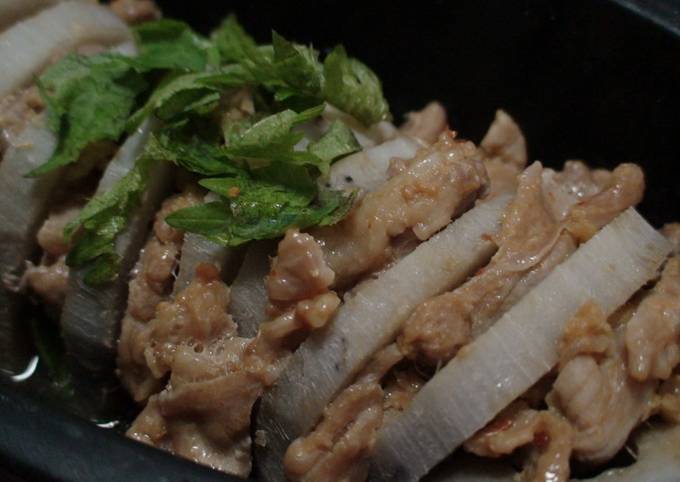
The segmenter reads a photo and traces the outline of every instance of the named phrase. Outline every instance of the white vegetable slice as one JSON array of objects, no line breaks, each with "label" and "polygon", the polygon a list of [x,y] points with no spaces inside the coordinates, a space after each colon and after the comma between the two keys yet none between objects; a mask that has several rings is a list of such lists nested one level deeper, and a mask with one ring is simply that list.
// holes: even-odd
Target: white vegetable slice
[{"label": "white vegetable slice", "polygon": [[441,464],[430,474],[423,479],[423,482],[503,482],[514,481],[518,472],[505,460],[478,457],[461,451],[458,451]]},{"label": "white vegetable slice", "polygon": [[656,427],[645,431],[634,438],[638,449],[638,458],[636,462],[628,467],[611,469],[591,479],[587,479],[587,482],[677,482],[680,478],[680,426]]},{"label": "white vegetable slice", "polygon": [[387,180],[387,174],[391,158],[409,159],[414,158],[418,149],[423,146],[416,139],[401,135],[373,147],[368,148],[350,155],[334,163],[330,171],[329,181],[330,187],[337,190],[358,188],[368,191],[373,191]]},{"label": "white vegetable slice", "polygon": [[336,120],[340,120],[346,124],[352,131],[362,148],[371,147],[381,143],[388,139],[397,135],[398,131],[392,123],[385,121],[379,122],[369,127],[365,126],[354,117],[344,112],[329,104],[326,104],[326,108],[322,114],[322,118],[325,124],[329,124]]},{"label": "white vegetable slice", "polygon": [[481,203],[391,267],[380,274],[378,278],[366,281],[348,295],[328,329],[311,336],[294,354],[278,383],[263,397],[257,427],[266,433],[267,445],[261,452],[258,464],[264,480],[276,480],[275,475],[281,471],[281,459],[290,441],[308,431],[317,421],[325,407],[378,349],[392,340],[404,320],[417,305],[426,299],[458,285],[473,271],[488,261],[496,248],[489,238],[499,230],[502,214],[511,196],[503,196]]},{"label": "white vegetable slice", "polygon": [[3,61],[3,68],[0,72],[0,98],[29,83],[49,62],[57,54],[74,49],[80,45],[93,44],[108,46],[132,40],[131,32],[124,22],[106,7],[94,4],[77,1],[61,3],[44,10],[36,15],[16,24],[0,35],[0,57]]},{"label": "white vegetable slice", "polygon": [[0,31],[4,30],[15,22],[55,3],[60,0],[0,0]]},{"label": "white vegetable slice", "polygon": [[[30,257],[36,245],[35,234],[47,210],[51,194],[60,176],[61,171],[55,171],[39,178],[26,178],[25,173],[41,165],[49,159],[56,145],[56,139],[49,130],[36,124],[29,124],[17,137],[6,153],[0,167],[0,270],[4,286],[17,286],[26,259]],[[42,116],[36,119],[38,123],[42,123]]]},{"label": "white vegetable slice", "polygon": [[235,279],[230,288],[231,292],[231,300],[229,306],[229,312],[237,324],[239,331],[239,336],[246,337],[253,337],[257,334],[260,323],[266,319],[266,310],[269,302],[264,280],[270,269],[270,256],[275,256],[277,243],[273,241],[254,241],[247,249],[243,262]]},{"label": "white vegetable slice", "polygon": [[234,256],[234,250],[217,244],[200,235],[192,233],[185,233],[180,258],[178,275],[173,287],[173,294],[175,295],[186,288],[195,277],[196,268],[199,264],[206,263],[211,263],[221,268],[226,268],[226,266]]},{"label": "white vegetable slice", "polygon": [[556,344],[568,319],[588,300],[594,300],[608,316],[647,281],[654,277],[670,249],[669,243],[632,208],[610,223],[508,311],[497,323],[464,350],[423,387],[406,411],[386,425],[378,435],[372,475],[379,480],[415,481],[419,479],[464,441],[488,423],[496,414],[548,372],[557,362]]},{"label": "white vegetable slice", "polygon": [[[584,479],[570,479],[574,482],[678,482],[680,471],[680,426],[671,426],[659,427],[655,426],[644,430],[633,437],[637,450],[637,460],[631,465],[626,467],[609,469],[592,478]],[[506,482],[515,479],[517,472],[510,464],[504,461],[477,457],[462,453],[457,453],[436,469],[434,473],[423,480],[427,482]]]},{"label": "white vegetable slice", "polygon": [[[127,228],[116,240],[116,251],[122,259],[121,270],[116,280],[104,286],[89,287],[84,281],[84,268],[71,269],[69,277],[69,285],[61,316],[62,332],[69,351],[86,367],[92,370],[106,369],[112,367],[115,354],[115,344],[118,334],[119,323],[125,308],[128,284],[128,273],[133,266],[146,239],[150,222],[171,184],[171,169],[169,163],[157,163],[152,169],[149,185],[144,195],[140,207],[131,215]],[[135,160],[144,147],[154,123],[148,119],[134,134],[127,139],[107,168],[99,184],[97,192],[105,192],[134,166]]]},{"label": "white vegetable slice", "polygon": [[[173,286],[173,296],[184,290],[191,282],[195,278],[196,270],[199,264],[206,263],[210,263],[219,268],[224,278],[229,271],[234,271],[233,266],[237,251],[233,248],[222,246],[211,241],[200,235],[193,233],[185,233],[183,240],[178,269],[178,275]],[[204,198],[205,203],[219,200],[219,196],[213,193],[208,193]]]}]

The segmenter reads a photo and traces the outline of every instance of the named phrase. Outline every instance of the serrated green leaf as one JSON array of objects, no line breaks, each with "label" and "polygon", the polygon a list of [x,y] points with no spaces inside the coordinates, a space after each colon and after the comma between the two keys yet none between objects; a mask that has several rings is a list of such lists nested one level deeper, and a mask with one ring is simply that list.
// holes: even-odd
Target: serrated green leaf
[{"label": "serrated green leaf", "polygon": [[335,120],[331,125],[325,134],[317,141],[309,144],[308,150],[313,154],[329,164],[341,157],[348,155],[361,149],[361,146],[352,132],[343,122]]},{"label": "serrated green leaf", "polygon": [[326,100],[343,111],[355,117],[365,125],[368,126],[389,118],[389,106],[383,95],[381,83],[379,79],[373,71],[357,59],[349,57],[343,46],[338,46],[327,56],[324,62],[324,74],[325,80],[323,88],[323,95]]},{"label": "serrated green leaf", "polygon": [[123,133],[127,119],[135,103],[136,97],[148,86],[141,76],[129,68],[126,58],[112,54],[102,54],[98,56],[87,57],[71,54],[46,71],[39,81],[40,90],[48,106],[48,125],[58,136],[58,143],[52,156],[46,163],[30,172],[28,176],[39,176],[77,161],[83,149],[94,142],[104,140],[117,141]]},{"label": "serrated green leaf", "polygon": [[235,62],[239,62],[247,58],[247,51],[257,49],[257,45],[253,38],[248,35],[238,21],[235,15],[232,14],[227,17],[218,28],[213,33],[211,37],[219,52],[222,63]]},{"label": "serrated green leaf", "polygon": [[67,265],[76,267],[87,266],[85,281],[89,284],[98,284],[110,281],[117,276],[120,260],[115,250],[115,239],[125,229],[130,213],[138,206],[147,185],[150,167],[155,161],[149,158],[140,157],[133,168],[107,192],[94,196],[84,207],[77,218],[68,224],[64,231],[67,240],[77,239],[74,246],[68,254],[66,260]]},{"label": "serrated green leaf", "polygon": [[303,97],[310,97],[316,99],[319,104],[323,80],[323,67],[318,58],[318,53],[313,48],[294,43],[289,41],[274,31],[272,36],[274,70],[278,76],[287,88],[277,92],[278,100],[282,101],[295,95]]},{"label": "serrated green leaf", "polygon": [[217,145],[205,141],[197,136],[185,136],[174,130],[169,130],[150,137],[145,149],[144,155],[152,159],[171,162],[192,172],[208,176],[220,175],[247,176],[246,171],[231,161]]},{"label": "serrated green leaf", "polygon": [[232,200],[224,202],[213,202],[190,207],[175,212],[166,218],[166,222],[175,228],[200,234],[217,243],[227,246],[236,246],[251,240],[276,238],[284,234],[287,229],[294,227],[301,229],[314,225],[330,225],[344,217],[351,207],[354,197],[347,197],[335,192],[326,192],[318,198],[317,202],[302,206],[287,204],[268,204],[262,203],[249,206],[244,203],[235,209]]},{"label": "serrated green leaf", "polygon": [[152,70],[170,70],[184,72],[201,72],[209,66],[216,67],[219,63],[219,55],[215,46],[206,39],[194,32],[185,22],[169,19],[162,19],[143,23],[133,29],[140,53],[133,59],[133,64],[139,71],[146,72]]}]

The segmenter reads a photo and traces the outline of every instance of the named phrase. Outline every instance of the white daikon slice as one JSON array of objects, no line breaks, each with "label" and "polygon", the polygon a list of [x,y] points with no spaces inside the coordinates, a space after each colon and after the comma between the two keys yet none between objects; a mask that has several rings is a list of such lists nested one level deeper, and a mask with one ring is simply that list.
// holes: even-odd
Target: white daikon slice
[{"label": "white daikon slice", "polygon": [[51,155],[56,145],[56,140],[53,134],[46,128],[38,126],[42,123],[42,116],[36,119],[36,124],[29,124],[15,139],[8,149],[0,166],[0,271],[4,286],[17,287],[24,267],[24,261],[30,257],[36,245],[35,234],[47,211],[51,194],[59,179],[62,171],[55,171],[39,178],[26,178],[25,173],[45,163]]},{"label": "white daikon slice", "polygon": [[211,241],[200,235],[192,233],[185,233],[180,258],[178,275],[173,287],[173,294],[176,295],[187,287],[195,277],[196,269],[199,264],[206,263],[213,264],[221,270],[225,271],[229,269],[228,265],[234,260],[235,254],[235,249],[219,245]]},{"label": "white daikon slice", "polygon": [[678,482],[680,478],[680,426],[669,426],[665,427],[656,427],[644,431],[634,438],[638,451],[637,461],[629,467],[611,469],[591,479],[580,479],[587,482]]},{"label": "white daikon slice", "polygon": [[413,158],[418,150],[422,145],[414,139],[406,136],[400,135],[377,145],[352,154],[334,163],[330,171],[329,182],[331,188],[338,190],[359,188],[366,191],[373,191],[387,180],[390,160],[394,158],[407,159]]},{"label": "white daikon slice", "polygon": [[[122,261],[120,274],[114,281],[102,286],[89,286],[84,281],[85,268],[71,268],[68,289],[61,316],[62,331],[68,350],[87,368],[94,370],[110,369],[113,365],[116,342],[120,320],[125,309],[129,281],[128,274],[133,266],[146,239],[150,222],[171,185],[171,168],[169,163],[161,162],[153,166],[148,187],[137,210],[131,215],[125,231],[118,236],[115,248]],[[153,127],[153,122],[146,120],[136,132],[125,141],[114,158],[109,164],[98,186],[97,193],[105,192],[132,168],[137,157],[141,153]]]},{"label": "white daikon slice", "polygon": [[257,334],[260,323],[266,319],[266,311],[268,304],[268,296],[265,284],[265,277],[270,271],[270,257],[275,255],[277,245],[275,241],[264,240],[251,243],[246,252],[243,262],[236,278],[231,286],[231,298],[229,306],[229,312],[238,326],[240,337],[253,337]]},{"label": "white daikon slice", "polygon": [[[678,482],[680,471],[680,426],[655,426],[640,431],[632,437],[637,449],[637,460],[630,466],[606,470],[591,479],[575,478],[570,482]],[[506,461],[478,457],[463,453],[456,453],[441,465],[429,476],[425,477],[424,482],[505,482],[514,480],[519,473]]]},{"label": "white daikon slice", "polygon": [[52,5],[59,0],[0,0],[0,31],[4,30],[15,22],[24,18],[44,8]]},{"label": "white daikon slice", "polygon": [[511,196],[502,196],[480,204],[427,241],[422,243],[411,253],[375,278],[362,283],[354,292],[348,294],[329,328],[309,337],[293,355],[284,373],[272,390],[263,396],[257,428],[266,434],[267,446],[261,450],[258,466],[265,480],[274,480],[275,475],[281,471],[281,460],[289,443],[312,428],[318,420],[324,408],[354,377],[358,371],[377,350],[392,340],[411,311],[422,301],[462,283],[469,274],[487,262],[495,251],[495,244],[489,239],[500,230],[501,216]]},{"label": "white daikon slice", "polygon": [[533,290],[526,295],[492,327],[464,349],[428,382],[416,396],[407,410],[386,424],[378,435],[372,473],[375,480],[417,481],[464,441],[488,423],[501,410],[536,382],[557,363],[556,344],[568,319],[588,300],[594,300],[608,316],[646,282],[654,277],[670,250],[669,242],[648,224],[632,207],[622,214],[581,247],[566,261],[557,267]]},{"label": "white daikon slice", "polygon": [[[222,246],[211,241],[200,235],[193,233],[185,233],[183,239],[178,270],[178,275],[173,286],[173,296],[184,290],[191,282],[195,278],[196,270],[199,264],[206,263],[212,264],[219,268],[224,278],[231,272],[235,271],[234,264],[237,250],[233,248]],[[204,202],[208,202],[219,201],[219,196],[214,193],[207,193],[204,198]]]},{"label": "white daikon slice", "polygon": [[512,482],[518,473],[506,460],[479,457],[461,451],[457,451],[436,468],[432,473],[422,479],[425,482]]},{"label": "white daikon slice", "polygon": [[79,1],[71,1],[58,4],[14,25],[0,35],[0,56],[3,60],[3,67],[0,73],[0,98],[29,83],[49,62],[55,55],[72,50],[81,45],[92,44],[108,46],[132,40],[131,32],[125,23],[106,7]]},{"label": "white daikon slice", "polygon": [[398,131],[396,127],[391,123],[387,121],[381,121],[369,127],[365,126],[354,117],[344,112],[329,104],[326,104],[326,108],[322,114],[322,119],[327,126],[335,120],[340,120],[346,124],[352,131],[362,148],[371,147],[381,143],[397,135]]}]

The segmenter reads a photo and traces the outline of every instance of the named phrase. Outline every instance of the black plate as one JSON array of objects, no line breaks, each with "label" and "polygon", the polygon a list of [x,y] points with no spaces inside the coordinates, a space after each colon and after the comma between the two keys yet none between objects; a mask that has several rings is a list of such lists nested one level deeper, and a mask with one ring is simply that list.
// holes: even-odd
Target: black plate
[{"label": "black plate", "polygon": [[[478,142],[499,106],[509,111],[519,122],[527,135],[531,157],[556,167],[569,158],[582,158],[595,165],[610,166],[627,161],[641,163],[647,174],[648,188],[641,210],[655,225],[680,219],[680,190],[676,186],[680,100],[680,9],[674,0],[644,2],[635,0],[507,1],[464,0],[429,2],[333,2],[325,0],[298,2],[228,2],[178,0],[158,2],[168,16],[185,19],[206,33],[229,11],[235,11],[244,25],[264,42],[273,28],[296,40],[311,42],[321,50],[340,42],[379,72],[396,118],[432,99],[440,99],[449,110],[453,129]],[[96,427],[46,401],[32,389],[22,394],[12,384],[0,384],[0,480],[136,481],[234,480],[123,438],[117,432]]]}]

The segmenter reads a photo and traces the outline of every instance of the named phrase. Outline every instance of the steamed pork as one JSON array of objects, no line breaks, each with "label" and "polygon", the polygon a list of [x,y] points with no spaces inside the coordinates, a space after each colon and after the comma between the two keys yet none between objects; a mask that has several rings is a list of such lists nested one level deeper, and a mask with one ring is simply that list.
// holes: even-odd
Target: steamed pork
[{"label": "steamed pork", "polygon": [[[232,475],[270,481],[479,480],[567,481],[586,465],[601,480],[671,480],[677,470],[677,427],[680,411],[680,227],[673,223],[656,232],[635,210],[645,191],[645,175],[639,165],[625,162],[607,171],[574,159],[554,168],[529,158],[521,122],[498,109],[485,136],[477,144],[450,125],[444,105],[433,101],[399,119],[392,118],[378,75],[340,46],[321,52],[273,33],[270,44],[258,44],[231,15],[206,37],[179,20],[164,19],[152,0],[115,0],[105,5],[75,0],[0,1],[0,55],[7,67],[0,76],[0,192],[0,273],[2,277],[0,332],[7,333],[22,301],[40,305],[61,332],[70,362],[99,376],[114,373],[137,408],[125,434],[132,439]],[[610,462],[637,444],[638,460],[628,468],[611,467]],[[1,367],[15,369],[11,362],[0,349]]]}]

